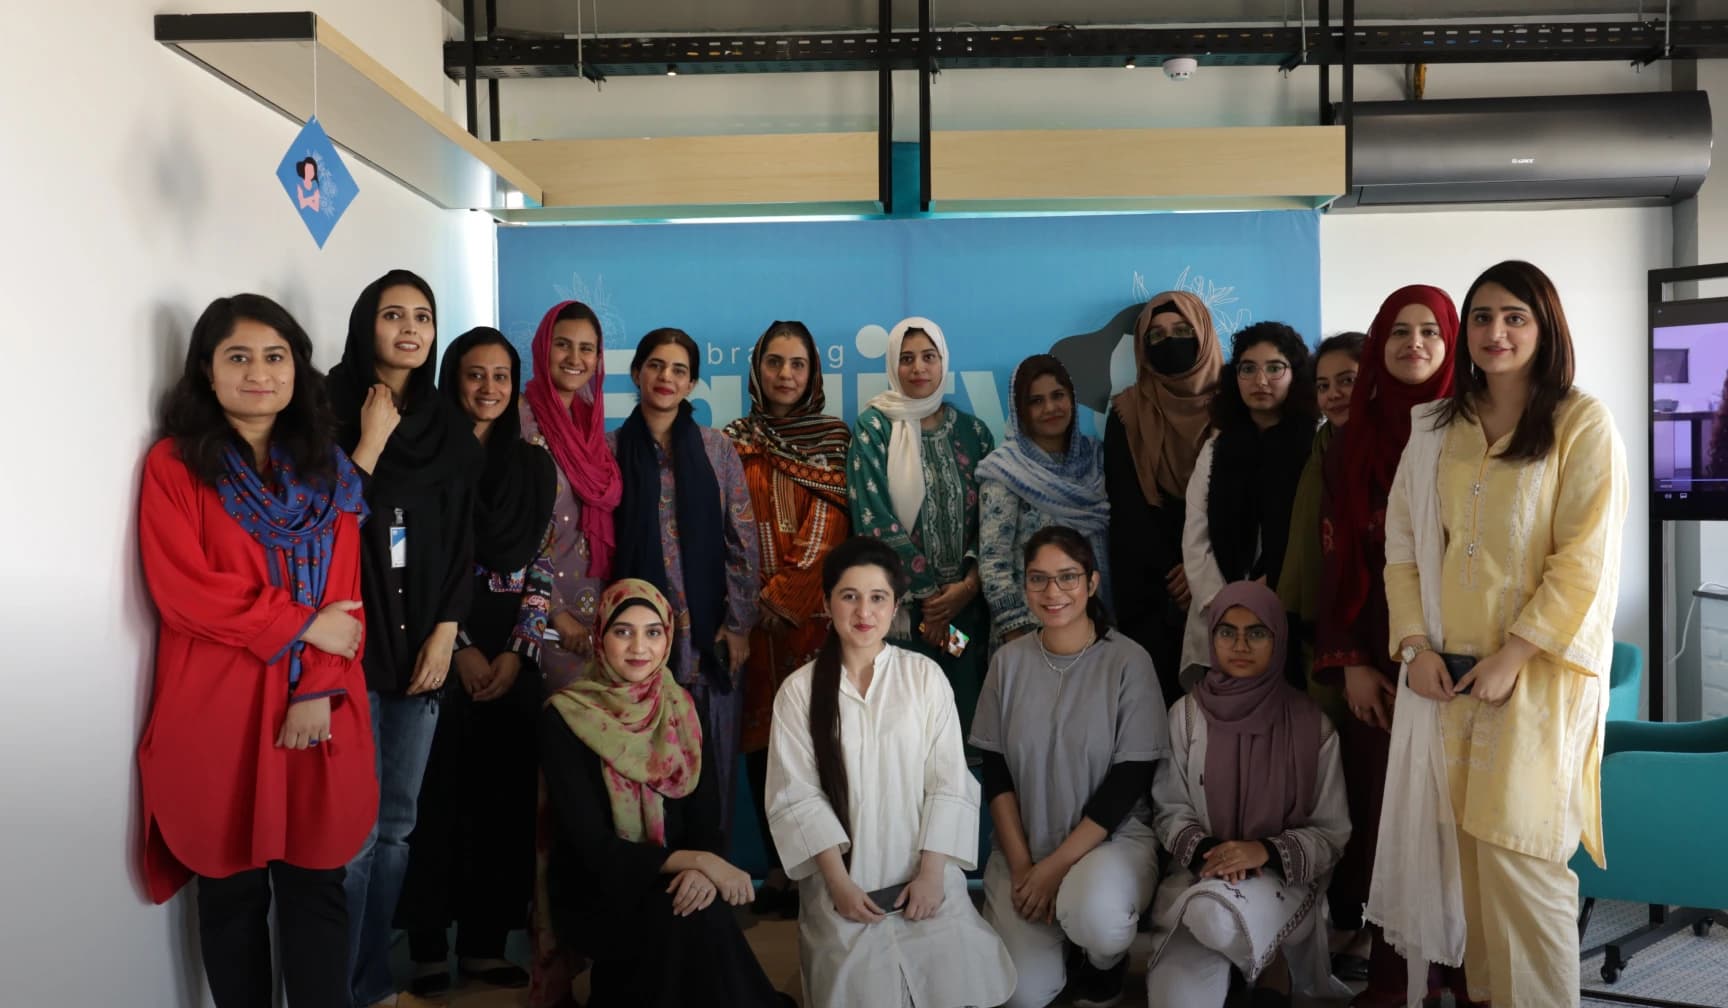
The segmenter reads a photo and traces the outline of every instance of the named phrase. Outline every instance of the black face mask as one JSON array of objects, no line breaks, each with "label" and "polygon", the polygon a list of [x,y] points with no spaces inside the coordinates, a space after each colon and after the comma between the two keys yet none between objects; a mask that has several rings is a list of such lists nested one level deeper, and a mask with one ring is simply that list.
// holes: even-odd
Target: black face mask
[{"label": "black face mask", "polygon": [[1173,376],[1185,373],[1194,367],[1198,354],[1198,338],[1170,337],[1148,345],[1146,349],[1146,358],[1151,367],[1161,375]]}]

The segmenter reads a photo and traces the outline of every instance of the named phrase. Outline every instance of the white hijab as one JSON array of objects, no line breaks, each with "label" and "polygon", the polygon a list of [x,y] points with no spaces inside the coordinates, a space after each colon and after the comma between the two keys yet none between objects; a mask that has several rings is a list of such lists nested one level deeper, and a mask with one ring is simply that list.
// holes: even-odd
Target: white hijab
[{"label": "white hijab", "polygon": [[[942,330],[934,322],[922,317],[909,317],[898,323],[889,334],[887,357],[887,375],[890,389],[871,399],[867,405],[883,413],[892,423],[886,469],[888,476],[888,494],[897,519],[909,534],[915,526],[926,492],[922,466],[920,422],[941,409],[949,365],[949,352]],[[921,399],[909,397],[902,392],[898,371],[898,362],[905,336],[912,329],[920,329],[928,336],[941,359],[941,368],[933,394]]]}]

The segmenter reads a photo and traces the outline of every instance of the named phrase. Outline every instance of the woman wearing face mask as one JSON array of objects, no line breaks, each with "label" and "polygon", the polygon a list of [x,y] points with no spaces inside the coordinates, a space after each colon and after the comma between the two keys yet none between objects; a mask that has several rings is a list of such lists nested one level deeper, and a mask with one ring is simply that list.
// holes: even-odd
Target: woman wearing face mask
[{"label": "woman wearing face mask", "polygon": [[723,834],[730,833],[733,769],[738,757],[742,691],[738,673],[750,656],[750,633],[758,616],[758,549],[755,517],[737,449],[722,432],[696,424],[687,397],[699,376],[700,357],[693,339],[680,329],[662,328],[648,332],[639,343],[629,369],[641,398],[622,426],[605,437],[618,460],[624,492],[615,516],[618,545],[613,570],[621,577],[634,577],[662,588],[673,609],[675,649],[669,663],[678,682],[692,694],[715,757]]},{"label": "woman wearing face mask", "polygon": [[1044,1008],[1068,987],[1071,1005],[1081,1008],[1114,1005],[1122,997],[1129,947],[1154,891],[1158,855],[1146,800],[1157,762],[1170,756],[1165,710],[1149,657],[1137,644],[1111,628],[1099,596],[1101,580],[1090,540],[1075,529],[1054,525],[1033,533],[1022,548],[1024,600],[1039,629],[995,652],[974,725],[971,742],[984,753],[984,785],[993,824],[993,849],[985,869],[985,917],[1009,949],[1019,979],[1009,1008]]},{"label": "woman wearing face mask", "polygon": [[553,561],[554,579],[548,624],[557,640],[543,651],[540,662],[548,692],[557,692],[580,676],[590,649],[591,630],[599,588],[608,582],[615,548],[614,512],[623,494],[617,462],[605,444],[603,393],[605,370],[600,321],[589,306],[576,300],[554,305],[542,318],[530,347],[534,373],[523,391],[522,437],[547,447],[557,465],[557,489],[554,506],[555,539]]},{"label": "woman wearing face mask", "polygon": [[[1296,488],[1309,453],[1318,416],[1308,348],[1298,333],[1283,323],[1261,321],[1234,336],[1230,370],[1235,380],[1222,384],[1212,410],[1217,431],[1202,449],[1188,488],[1183,552],[1193,604],[1188,611],[1182,659],[1184,670],[1206,667],[1211,655],[1206,607],[1225,583],[1251,579],[1278,590]],[[1306,688],[1306,672],[1287,668],[1282,672]]]},{"label": "woman wearing face mask", "polygon": [[1386,505],[1386,580],[1390,643],[1407,670],[1397,700],[1387,779],[1403,785],[1386,797],[1367,912],[1410,963],[1408,992],[1420,995],[1427,962],[1456,963],[1461,949],[1472,999],[1500,1005],[1578,1005],[1577,881],[1567,864],[1580,844],[1601,864],[1600,768],[1622,533],[1629,496],[1624,448],[1606,406],[1572,386],[1574,346],[1552,281],[1532,264],[1509,260],[1479,276],[1466,295],[1464,349],[1454,356],[1450,397],[1417,409]]},{"label": "woman wearing face mask", "polygon": [[766,816],[764,793],[770,720],[775,692],[786,677],[813,658],[828,629],[821,583],[821,562],[831,548],[849,537],[850,522],[847,508],[845,460],[852,433],[841,420],[824,414],[825,398],[819,353],[812,335],[800,321],[776,321],[758,341],[752,354],[750,413],[728,425],[725,432],[738,449],[756,515],[761,516],[759,621],[752,635],[745,675],[742,745],[759,825],[772,867],[754,906],[758,913],[796,914],[796,895],[778,864]]},{"label": "woman wearing face mask", "polygon": [[356,1005],[395,1004],[396,998],[388,961],[391,927],[408,861],[407,839],[416,821],[418,796],[438,717],[438,695],[445,685],[460,622],[471,609],[474,554],[472,515],[474,477],[481,461],[471,423],[435,389],[436,307],[429,285],[410,271],[394,270],[370,284],[355,301],[342,361],[330,372],[329,383],[338,424],[338,441],[368,477],[365,495],[374,517],[362,530],[362,565],[367,624],[366,670],[376,746],[380,794],[377,826],[347,870],[354,996]]},{"label": "woman wearing face mask", "polygon": [[[979,571],[979,499],[976,466],[995,447],[992,435],[980,420],[942,402],[949,365],[949,351],[941,329],[926,318],[903,319],[890,333],[887,360],[890,390],[874,397],[858,417],[847,467],[853,529],[862,534],[878,537],[895,549],[910,577],[908,616],[912,645],[938,662],[952,683],[963,729],[970,725],[985,667],[989,618]],[[895,637],[908,640],[896,627]]]},{"label": "woman wearing face mask", "polygon": [[1254,985],[1243,1002],[1257,1007],[1289,1005],[1291,991],[1327,999],[1350,993],[1330,975],[1324,894],[1327,877],[1351,831],[1334,728],[1313,701],[1283,680],[1286,621],[1281,603],[1265,585],[1239,581],[1217,591],[1206,627],[1212,653],[1204,678],[1168,714],[1173,757],[1159,766],[1152,795],[1156,830],[1173,864],[1154,901],[1154,951],[1148,970],[1148,1004],[1204,1008],[1222,1007],[1233,986]]},{"label": "woman wearing face mask", "polygon": [[769,817],[786,873],[800,885],[799,941],[803,989],[809,1005],[934,1008],[1000,1004],[1015,988],[1015,970],[1001,941],[981,919],[968,897],[964,872],[977,862],[979,785],[967,767],[951,688],[939,667],[925,656],[887,644],[885,637],[907,583],[897,551],[877,538],[859,536],[838,545],[824,561],[823,583],[834,628],[814,661],[789,677],[776,697],[768,772]]},{"label": "woman wearing face mask", "polygon": [[523,927],[532,878],[536,764],[532,741],[535,716],[544,694],[537,667],[553,581],[550,524],[556,482],[554,462],[543,448],[521,440],[517,387],[520,360],[515,349],[496,328],[476,327],[452,342],[442,356],[439,391],[470,420],[485,456],[475,496],[473,598],[453,659],[458,687],[447,691],[422,788],[408,871],[396,915],[397,926],[407,931],[417,973],[408,990],[420,997],[436,997],[449,989],[447,929],[455,922],[460,972],[495,986],[520,987],[529,981],[525,970],[503,958],[507,933]]},{"label": "woman wearing face mask", "polygon": [[1142,309],[1135,326],[1136,383],[1115,397],[1105,430],[1104,447],[1107,492],[1110,506],[1109,565],[1113,573],[1112,611],[1125,631],[1153,657],[1166,703],[1181,696],[1179,678],[1183,628],[1192,600],[1182,547],[1188,485],[1211,424],[1211,403],[1220,379],[1223,357],[1210,314],[1202,300],[1182,290],[1156,294]]},{"label": "woman wearing face mask", "polygon": [[[1075,428],[1073,382],[1061,362],[1049,354],[1039,354],[1024,360],[1014,372],[1009,396],[1013,406],[1005,442],[978,464],[981,502],[980,534],[981,574],[992,617],[993,639],[998,643],[1015,639],[1038,627],[1022,586],[1022,555],[1026,543],[1037,530],[1057,524],[1073,528],[1087,536],[1096,557],[1103,558],[1110,504],[1106,498],[1102,451],[1098,442]],[[1099,599],[1110,598],[1108,573],[1100,570]]]},{"label": "woman wearing face mask", "polygon": [[643,580],[625,579],[609,586],[598,601],[596,658],[591,673],[552,695],[540,717],[539,732],[555,841],[548,874],[551,918],[560,940],[593,956],[590,1008],[693,1008],[712,1005],[777,1008],[793,1003],[773,989],[744,938],[731,908],[750,902],[752,882],[746,873],[725,861],[714,751],[707,745],[690,695],[675,680],[669,665],[675,617],[664,595]]},{"label": "woman wearing face mask", "polygon": [[[1414,285],[1399,289],[1383,302],[1371,328],[1351,405],[1352,418],[1327,461],[1324,512],[1324,574],[1315,668],[1316,679],[1325,686],[1344,689],[1346,712],[1335,718],[1341,734],[1343,763],[1354,831],[1333,883],[1333,908],[1355,908],[1352,915],[1337,914],[1340,927],[1360,927],[1360,907],[1366,902],[1383,795],[1398,667],[1386,654],[1385,508],[1394,473],[1411,429],[1411,409],[1449,394],[1459,318],[1449,296],[1435,287]],[[1395,1006],[1404,1004],[1405,964],[1375,930],[1368,974],[1369,988],[1352,1003],[1358,1006]],[[1461,983],[1454,991],[1462,1001],[1465,993]]]},{"label": "woman wearing face mask", "polygon": [[274,903],[283,986],[296,1005],[347,1005],[349,994],[343,870],[373,823],[377,794],[362,650],[360,523],[365,514],[360,475],[330,437],[331,419],[306,333],[280,305],[259,295],[241,294],[211,302],[193,328],[182,375],[165,403],[161,437],[146,456],[138,512],[139,546],[146,583],[160,619],[149,720],[138,752],[144,830],[143,874],[151,900],[164,903],[196,875],[201,955],[212,997],[219,1008],[263,1008],[273,1003],[271,908]]}]

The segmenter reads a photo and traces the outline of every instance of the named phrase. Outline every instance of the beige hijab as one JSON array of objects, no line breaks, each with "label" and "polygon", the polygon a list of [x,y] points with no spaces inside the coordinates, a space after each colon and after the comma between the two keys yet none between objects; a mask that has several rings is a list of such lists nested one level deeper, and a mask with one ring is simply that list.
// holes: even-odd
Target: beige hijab
[{"label": "beige hijab", "polygon": [[[1145,304],[1135,323],[1134,340],[1136,382],[1114,398],[1113,406],[1123,425],[1143,493],[1150,504],[1157,505],[1164,496],[1182,498],[1210,424],[1210,405],[1225,362],[1209,310],[1197,296],[1184,291],[1165,291],[1154,296]],[[1156,307],[1173,303],[1178,314],[1194,329],[1199,343],[1193,367],[1179,375],[1162,375],[1148,363],[1144,339]]]}]

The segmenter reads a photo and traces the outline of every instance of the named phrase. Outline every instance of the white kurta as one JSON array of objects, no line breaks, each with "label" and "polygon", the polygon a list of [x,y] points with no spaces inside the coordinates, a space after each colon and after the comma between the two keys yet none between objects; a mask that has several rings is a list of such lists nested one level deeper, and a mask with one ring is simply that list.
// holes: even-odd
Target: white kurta
[{"label": "white kurta", "polygon": [[1159,765],[1153,788],[1155,831],[1172,857],[1171,871],[1153,899],[1154,952],[1149,969],[1155,969],[1168,941],[1194,900],[1210,900],[1234,918],[1237,931],[1229,956],[1246,977],[1255,979],[1283,946],[1297,992],[1329,997],[1348,996],[1349,991],[1331,976],[1327,941],[1325,889],[1351,830],[1335,728],[1324,716],[1313,810],[1303,821],[1291,823],[1275,837],[1218,839],[1268,839],[1278,848],[1285,874],[1266,871],[1237,885],[1214,879],[1201,880],[1185,866],[1202,840],[1213,835],[1203,779],[1208,749],[1208,724],[1191,693],[1169,710],[1173,757]]},{"label": "white kurta", "polygon": [[[774,707],[766,787],[769,824],[785,871],[800,887],[800,956],[806,1003],[827,1008],[890,1008],[910,1002],[918,1008],[998,1005],[1012,994],[1017,977],[1004,945],[980,917],[968,895],[964,871],[976,866],[981,788],[966,766],[952,689],[934,660],[890,645],[878,656],[868,694],[862,696],[843,675],[839,688],[842,744],[852,819],[851,841],[821,790],[809,733],[809,702],[813,664],[799,669],[780,687]],[[874,925],[856,924],[839,916],[814,858],[835,845],[850,853],[849,877],[866,892],[910,881],[925,850],[948,855],[944,903],[935,917],[915,923],[895,914]]]}]

